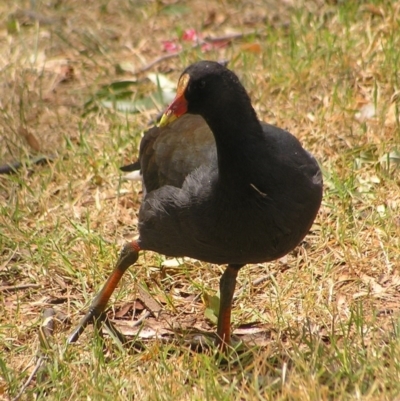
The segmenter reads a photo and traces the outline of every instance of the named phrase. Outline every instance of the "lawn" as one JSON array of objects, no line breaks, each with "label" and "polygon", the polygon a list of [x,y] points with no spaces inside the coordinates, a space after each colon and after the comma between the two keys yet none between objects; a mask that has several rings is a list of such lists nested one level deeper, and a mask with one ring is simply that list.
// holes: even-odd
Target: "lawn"
[{"label": "lawn", "polygon": [[[0,174],[0,399],[45,400],[400,400],[400,37],[400,3],[393,1],[328,1],[264,0],[257,2],[225,1],[128,1],[17,1],[0,3],[0,165],[20,163],[13,174]],[[260,119],[291,131],[316,156],[324,173],[324,199],[316,220],[306,239],[288,256],[276,262],[245,266],[239,273],[233,311],[233,333],[241,345],[224,359],[210,341],[215,330],[215,305],[218,301],[218,282],[224,268],[189,259],[172,259],[147,251],[127,273],[113,297],[107,315],[132,342],[123,346],[105,332],[104,339],[90,326],[76,344],[66,346],[67,339],[115,264],[122,245],[137,235],[137,215],[142,195],[140,183],[125,180],[118,167],[136,160],[142,133],[167,104],[169,92],[163,82],[165,77],[175,85],[184,67],[199,59],[225,60],[246,86]],[[43,312],[55,312],[53,334],[43,337]],[[196,347],[199,338],[209,346]]]}]

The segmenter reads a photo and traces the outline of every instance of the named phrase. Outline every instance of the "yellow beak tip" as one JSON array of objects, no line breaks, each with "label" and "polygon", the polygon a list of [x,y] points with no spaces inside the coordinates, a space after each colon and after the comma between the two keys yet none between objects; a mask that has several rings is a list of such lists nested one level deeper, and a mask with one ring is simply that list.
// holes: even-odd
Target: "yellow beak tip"
[{"label": "yellow beak tip", "polygon": [[177,116],[172,113],[170,113],[167,111],[168,112],[164,113],[159,123],[158,122],[158,127],[162,128],[170,124],[177,119]]}]

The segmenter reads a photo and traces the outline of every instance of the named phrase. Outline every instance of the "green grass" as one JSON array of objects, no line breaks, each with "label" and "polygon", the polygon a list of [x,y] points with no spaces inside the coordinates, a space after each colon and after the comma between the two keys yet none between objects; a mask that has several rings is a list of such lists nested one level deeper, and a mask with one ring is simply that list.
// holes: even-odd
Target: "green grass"
[{"label": "green grass", "polygon": [[[56,155],[54,162],[39,166],[24,166],[17,174],[0,177],[0,399],[14,399],[32,372],[40,351],[39,330],[44,309],[51,307],[69,316],[69,322],[58,321],[42,368],[24,390],[21,399],[96,400],[394,400],[400,398],[400,296],[400,239],[399,154],[400,149],[399,92],[400,6],[395,2],[306,1],[253,3],[209,1],[207,8],[194,2],[72,2],[34,2],[36,9],[30,11],[28,2],[17,1],[10,5],[0,5],[1,34],[0,39],[0,164],[15,161],[27,162],[35,154]],[[77,344],[66,347],[67,337],[110,272],[122,244],[135,236],[141,185],[123,182],[117,167],[136,159],[141,133],[157,112],[155,108],[131,115],[100,107],[102,87],[123,80],[132,80],[138,97],[151,95],[156,90],[146,78],[149,72],[161,72],[175,83],[183,67],[200,58],[226,59],[245,84],[261,119],[292,131],[318,159],[324,172],[325,188],[322,208],[306,241],[282,262],[247,266],[240,271],[233,312],[233,324],[246,344],[245,350],[221,359],[213,348],[202,353],[189,348],[190,328],[213,332],[216,327],[204,316],[206,295],[215,295],[223,268],[189,260],[175,266],[164,266],[165,257],[147,251],[126,274],[110,306],[110,314],[125,330],[130,321],[140,318],[144,301],[139,285],[163,308],[160,316],[147,318],[138,336],[144,348],[121,347],[106,335],[104,343],[90,326]],[[181,55],[154,65],[149,71],[135,74],[121,67],[137,71],[162,54],[162,41],[174,39],[190,27],[216,38],[234,32],[256,32],[206,53],[184,41]],[[162,329],[162,338],[142,338],[147,328]],[[90,99],[95,107],[84,109]],[[374,115],[362,114],[373,109]]]}]

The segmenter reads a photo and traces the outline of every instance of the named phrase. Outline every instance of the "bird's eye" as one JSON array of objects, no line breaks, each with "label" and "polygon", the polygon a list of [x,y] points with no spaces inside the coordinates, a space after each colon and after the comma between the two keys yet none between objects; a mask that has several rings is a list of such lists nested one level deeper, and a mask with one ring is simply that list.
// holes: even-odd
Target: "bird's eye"
[{"label": "bird's eye", "polygon": [[205,87],[206,83],[204,80],[201,80],[198,84],[198,88],[201,89],[203,89]]}]

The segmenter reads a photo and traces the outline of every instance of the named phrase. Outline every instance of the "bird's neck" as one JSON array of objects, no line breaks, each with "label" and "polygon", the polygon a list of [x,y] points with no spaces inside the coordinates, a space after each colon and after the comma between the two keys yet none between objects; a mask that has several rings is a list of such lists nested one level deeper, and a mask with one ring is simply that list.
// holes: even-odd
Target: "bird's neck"
[{"label": "bird's neck", "polygon": [[236,186],[236,184],[241,185],[250,179],[252,162],[257,153],[258,145],[263,138],[262,127],[252,106],[246,110],[241,109],[237,114],[228,113],[235,117],[231,119],[223,118],[219,115],[207,120],[207,122],[211,129],[214,135],[216,143],[218,159],[219,181],[232,188]]}]

